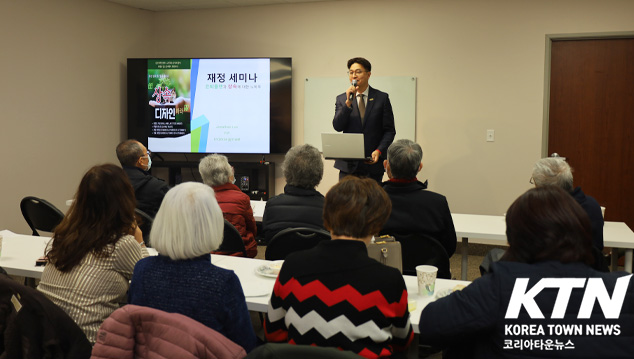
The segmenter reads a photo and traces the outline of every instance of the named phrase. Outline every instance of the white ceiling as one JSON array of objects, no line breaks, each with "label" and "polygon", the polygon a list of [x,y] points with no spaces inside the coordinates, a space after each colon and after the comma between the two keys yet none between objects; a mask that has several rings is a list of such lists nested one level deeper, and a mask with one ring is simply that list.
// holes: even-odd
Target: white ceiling
[{"label": "white ceiling", "polygon": [[344,1],[342,0],[107,0],[109,1],[131,7],[153,11],[171,11],[184,10],[237,7],[258,6],[281,4],[314,2],[331,1]]}]

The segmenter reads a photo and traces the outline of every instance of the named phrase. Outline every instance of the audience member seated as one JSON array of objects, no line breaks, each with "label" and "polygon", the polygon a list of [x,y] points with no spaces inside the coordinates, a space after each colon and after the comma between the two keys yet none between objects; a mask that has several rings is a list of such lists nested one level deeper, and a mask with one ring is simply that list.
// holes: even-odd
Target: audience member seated
[{"label": "audience member seated", "polygon": [[73,202],[61,223],[55,228],[52,239],[46,250],[48,260],[37,288],[71,317],[85,333],[89,341],[94,344],[96,333],[103,321],[125,300],[133,270],[137,261],[149,254],[142,241],[142,234],[135,222],[135,202],[133,189],[123,170],[114,164],[106,164],[91,168],[82,179]]},{"label": "audience member seated", "polygon": [[384,163],[389,180],[383,183],[383,188],[387,193],[392,203],[392,213],[381,231],[382,234],[426,234],[440,242],[450,258],[455,251],[457,240],[454,226],[447,200],[443,195],[427,190],[427,184],[417,180],[416,175],[423,168],[422,159],[423,153],[421,147],[411,140],[403,139],[395,141],[388,149],[387,158]]},{"label": "audience member seated", "polygon": [[186,182],[175,187],[168,192],[155,219],[150,238],[159,255],[141,260],[135,267],[129,293],[128,302],[137,305],[150,307],[172,313],[179,313],[189,317],[219,332],[242,347],[248,352],[256,346],[256,337],[252,327],[241,285],[235,272],[212,265],[210,252],[218,248],[222,242],[224,222],[222,212],[216,201],[213,190],[204,184],[192,182]]},{"label": "audience member seated", "polygon": [[[589,266],[593,262],[592,249],[591,225],[584,211],[567,192],[556,186],[542,186],[527,191],[512,204],[506,214],[506,232],[509,248],[502,259],[491,266],[491,273],[476,280],[464,289],[429,304],[423,309],[420,319],[420,342],[448,349],[446,357],[509,358],[565,357],[570,358],[620,358],[631,357],[634,349],[634,286],[631,282],[631,274],[621,272],[607,273],[596,271]],[[572,335],[559,331],[580,328],[582,333]],[[619,334],[603,332],[604,327],[618,328]],[[559,348],[545,343],[563,343]]]},{"label": "audience member seated", "polygon": [[163,180],[153,176],[148,173],[151,167],[151,160],[150,153],[143,144],[135,140],[126,140],[118,145],[116,149],[116,154],[121,165],[133,186],[138,208],[153,218],[156,214],[165,195],[169,189],[168,184]]},{"label": "audience member seated", "polygon": [[199,169],[203,182],[207,185],[211,186],[215,192],[217,202],[222,210],[224,217],[241,233],[248,257],[253,258],[257,255],[257,243],[255,239],[257,232],[256,223],[254,218],[249,196],[243,192],[234,184],[235,180],[233,167],[229,164],[226,156],[217,154],[212,154],[202,158],[199,164]]},{"label": "audience member seated", "polygon": [[573,177],[572,170],[568,163],[560,157],[551,157],[541,159],[535,163],[533,170],[531,183],[538,187],[548,185],[552,185],[560,187],[570,194],[581,206],[585,211],[589,217],[592,228],[592,237],[594,247],[601,251],[604,247],[603,240],[603,232],[604,220],[601,209],[597,201],[593,197],[585,195],[580,187],[573,187]]},{"label": "audience member seated", "polygon": [[325,227],[331,232],[332,240],[322,242],[312,249],[293,253],[287,257],[275,282],[265,323],[265,334],[268,342],[286,342],[299,345],[312,345],[337,348],[351,351],[368,358],[391,357],[394,351],[403,351],[411,344],[413,333],[409,318],[407,292],[403,277],[397,269],[386,266],[368,257],[366,245],[382,227],[391,210],[389,198],[373,179],[348,176],[332,187],[325,197],[324,216]]},{"label": "audience member seated", "polygon": [[262,222],[262,233],[265,243],[268,243],[273,236],[282,230],[295,227],[305,227],[317,229],[324,229],[322,217],[324,198],[315,188],[321,181],[323,174],[323,164],[321,155],[318,149],[308,144],[292,147],[287,153],[282,168],[286,182],[284,193],[272,198],[267,201]]}]

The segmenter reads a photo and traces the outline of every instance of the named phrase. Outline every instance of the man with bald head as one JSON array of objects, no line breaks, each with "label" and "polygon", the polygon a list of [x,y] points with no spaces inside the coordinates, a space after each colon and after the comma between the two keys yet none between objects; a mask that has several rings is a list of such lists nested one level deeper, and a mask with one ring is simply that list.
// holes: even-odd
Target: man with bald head
[{"label": "man with bald head", "polygon": [[158,210],[165,195],[169,189],[168,184],[163,180],[153,176],[148,172],[151,167],[151,162],[150,153],[144,145],[138,141],[130,139],[119,144],[116,149],[116,153],[119,161],[122,167],[126,173],[134,189],[137,203],[137,208],[148,214],[153,218]]}]

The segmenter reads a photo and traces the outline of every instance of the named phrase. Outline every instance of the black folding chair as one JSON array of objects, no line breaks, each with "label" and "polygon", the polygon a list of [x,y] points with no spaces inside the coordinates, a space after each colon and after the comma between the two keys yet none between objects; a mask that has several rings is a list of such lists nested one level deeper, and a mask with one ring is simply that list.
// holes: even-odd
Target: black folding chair
[{"label": "black folding chair", "polygon": [[38,230],[49,232],[53,232],[56,226],[62,221],[64,214],[52,204],[46,200],[31,196],[27,196],[21,200],[20,207],[22,214],[33,233],[34,236],[39,236]]},{"label": "black folding chair", "polygon": [[135,213],[137,216],[137,222],[141,230],[143,235],[143,239],[146,245],[146,246],[150,247],[149,238],[150,233],[154,219],[150,215],[143,211],[135,207]]},{"label": "black folding chair", "polygon": [[403,275],[416,275],[416,266],[421,265],[432,265],[438,268],[437,278],[451,279],[450,264],[449,256],[443,246],[437,240],[430,236],[423,234],[392,234],[401,244],[403,267]]},{"label": "black folding chair", "polygon": [[317,229],[305,227],[299,227],[297,228],[288,228],[281,231],[273,236],[267,246],[265,254],[265,259],[270,260],[281,260],[285,259],[287,255],[293,252],[312,248],[322,241],[331,239],[330,233],[322,229]]},{"label": "black folding chair", "polygon": [[230,222],[225,219],[224,222],[224,231],[222,244],[220,246],[217,250],[212,253],[216,254],[238,256],[246,257],[246,249],[242,237],[239,232]]}]

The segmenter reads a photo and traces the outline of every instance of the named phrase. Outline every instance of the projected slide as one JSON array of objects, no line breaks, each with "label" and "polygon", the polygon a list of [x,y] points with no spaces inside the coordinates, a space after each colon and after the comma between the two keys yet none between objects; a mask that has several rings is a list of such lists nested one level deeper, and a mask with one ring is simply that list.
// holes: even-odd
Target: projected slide
[{"label": "projected slide", "polygon": [[188,60],[166,59],[164,60],[148,60],[148,109],[151,113],[152,122],[147,147],[156,152],[208,152],[231,153],[270,153],[270,59],[196,59]]}]

